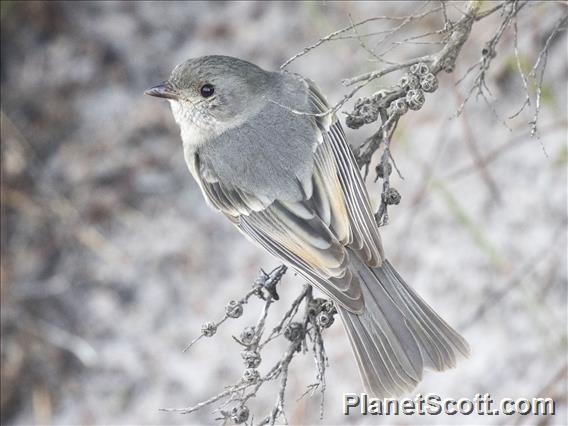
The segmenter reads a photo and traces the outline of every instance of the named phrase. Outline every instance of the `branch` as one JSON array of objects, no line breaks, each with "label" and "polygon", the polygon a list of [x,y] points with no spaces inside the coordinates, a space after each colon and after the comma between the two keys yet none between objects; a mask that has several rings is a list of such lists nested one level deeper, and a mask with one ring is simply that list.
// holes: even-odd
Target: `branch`
[{"label": "branch", "polygon": [[[455,63],[464,44],[470,35],[472,26],[475,21],[480,5],[478,1],[469,1],[464,15],[454,24],[448,19],[445,6],[437,9],[442,11],[444,26],[441,30],[430,32],[425,35],[438,34],[443,36],[445,41],[443,47],[437,52],[408,60],[403,63],[395,64],[351,78],[342,81],[345,86],[355,86],[333,109],[338,109],[356,94],[360,90],[371,82],[399,70],[406,69],[407,73],[401,78],[398,84],[380,91],[369,97],[359,98],[355,103],[354,111],[347,113],[346,125],[355,129],[375,121],[380,117],[382,123],[378,130],[359,147],[354,151],[359,164],[364,171],[364,177],[368,175],[372,156],[380,147],[384,147],[380,162],[375,169],[377,177],[383,179],[381,201],[375,217],[380,227],[388,224],[388,205],[399,204],[401,197],[397,190],[390,185],[390,173],[394,167],[402,178],[390,150],[390,142],[400,118],[410,110],[418,110],[423,106],[425,99],[424,93],[434,92],[438,86],[437,76],[441,71],[452,72],[455,67]],[[424,35],[413,37],[413,39],[424,37]]]},{"label": "branch", "polygon": [[[240,354],[245,367],[241,379],[229,386],[219,393],[189,407],[181,408],[165,408],[160,411],[189,414],[211,405],[217,404],[215,411],[222,415],[217,420],[230,421],[238,424],[247,422],[250,414],[247,404],[250,399],[254,398],[266,383],[280,379],[280,386],[275,404],[270,413],[259,423],[273,425],[284,414],[284,403],[290,365],[295,356],[309,352],[307,340],[312,340],[311,348],[316,364],[316,383],[309,386],[308,391],[320,388],[321,395],[321,414],[323,418],[323,401],[325,389],[325,371],[327,360],[321,332],[332,325],[337,312],[332,302],[322,299],[313,298],[311,285],[306,284],[282,318],[264,339],[267,320],[271,306],[277,301],[276,286],[286,271],[286,266],[281,266],[268,273],[262,271],[251,290],[238,300],[229,301],[225,309],[225,315],[218,322],[206,322],[202,327],[201,334],[188,345],[185,350],[189,348],[203,337],[214,337],[219,326],[232,318],[239,318],[243,313],[243,309],[251,297],[256,297],[265,301],[258,319],[254,326],[247,326],[241,332],[239,338],[233,337],[241,350]],[[262,376],[258,369],[262,361],[262,351],[269,344],[281,336],[288,341],[287,349],[279,360]],[[303,303],[304,311],[300,321],[295,321],[299,308]],[[230,404],[234,404],[230,410],[224,409]]]}]

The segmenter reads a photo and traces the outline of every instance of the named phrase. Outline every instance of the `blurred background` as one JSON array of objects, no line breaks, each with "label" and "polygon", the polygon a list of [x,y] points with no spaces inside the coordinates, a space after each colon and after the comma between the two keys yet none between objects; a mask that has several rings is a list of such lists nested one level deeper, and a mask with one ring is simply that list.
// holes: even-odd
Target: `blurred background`
[{"label": "blurred background", "polygon": [[[378,15],[406,16],[421,6],[411,2],[235,2],[1,2],[1,163],[2,167],[1,300],[1,424],[212,424],[216,416],[208,409],[186,416],[158,411],[164,407],[186,407],[217,393],[241,376],[240,348],[230,338],[257,317],[260,304],[249,304],[243,318],[229,322],[214,338],[202,341],[186,354],[181,349],[199,333],[201,323],[221,317],[226,301],[245,294],[261,268],[270,269],[279,263],[247,241],[222,217],[208,208],[184,164],[180,137],[167,103],[143,95],[144,89],[166,78],[174,66],[190,57],[216,53],[243,57],[271,70],[319,38],[354,21]],[[472,357],[444,374],[428,373],[416,391],[455,398],[490,392],[493,398],[554,397],[558,413],[550,418],[444,416],[372,418],[341,415],[342,393],[362,391],[340,322],[324,332],[330,361],[324,420],[319,420],[319,396],[298,398],[315,378],[311,356],[295,359],[289,379],[287,416],[290,423],[357,424],[566,424],[567,328],[567,47],[565,31],[552,41],[543,84],[538,139],[529,136],[534,104],[504,126],[503,122],[521,106],[525,92],[516,66],[511,29],[503,37],[488,76],[495,112],[483,100],[472,98],[458,118],[456,112],[472,82],[454,83],[479,57],[482,48],[499,27],[499,14],[477,23],[453,74],[440,75],[440,89],[427,97],[424,109],[404,116],[394,137],[393,154],[404,177],[390,180],[403,196],[400,204],[390,209],[390,224],[381,230],[387,254],[399,271],[442,316],[464,334],[472,346]],[[316,81],[334,104],[347,92],[340,80],[378,67],[354,38],[324,44],[289,67]],[[519,16],[520,63],[529,70],[561,14],[566,14],[566,3],[534,2]],[[273,307],[283,313],[303,282],[289,272],[279,288],[283,300]],[[401,60],[439,48],[435,45],[403,43],[391,52],[391,60]],[[421,19],[400,34],[403,38],[441,28],[440,13]],[[259,393],[252,407],[262,415],[276,400],[276,392]],[[360,144],[376,127],[347,132],[353,146]],[[396,75],[372,84],[363,93],[368,95],[401,77]],[[376,203],[380,190],[372,172],[367,183]],[[396,22],[385,20],[366,31],[395,27]],[[280,342],[273,351],[283,351],[286,343]]]}]

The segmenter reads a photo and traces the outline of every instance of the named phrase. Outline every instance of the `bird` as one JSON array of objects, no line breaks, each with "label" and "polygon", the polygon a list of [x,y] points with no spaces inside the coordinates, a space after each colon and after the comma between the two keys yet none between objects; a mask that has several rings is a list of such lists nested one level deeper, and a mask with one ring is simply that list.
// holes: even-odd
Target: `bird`
[{"label": "bird", "polygon": [[185,161],[208,204],[227,218],[244,236],[292,268],[334,302],[348,336],[365,393],[377,398],[399,397],[412,391],[422,379],[425,369],[440,371],[455,367],[459,359],[469,357],[470,349],[466,340],[440,317],[402,278],[386,257],[365,184],[341,124],[327,100],[313,81],[298,74],[284,70],[268,71],[246,60],[220,55],[208,55],[189,59],[174,68],[167,80],[146,90],[144,94],[168,100],[175,120],[180,129]]}]

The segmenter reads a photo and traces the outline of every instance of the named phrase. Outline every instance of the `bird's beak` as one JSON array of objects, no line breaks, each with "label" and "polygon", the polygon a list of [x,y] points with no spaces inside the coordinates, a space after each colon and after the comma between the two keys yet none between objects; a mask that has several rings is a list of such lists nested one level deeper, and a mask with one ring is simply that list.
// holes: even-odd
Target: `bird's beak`
[{"label": "bird's beak", "polygon": [[169,99],[178,100],[178,93],[168,81],[165,81],[144,91],[144,94],[151,96]]}]

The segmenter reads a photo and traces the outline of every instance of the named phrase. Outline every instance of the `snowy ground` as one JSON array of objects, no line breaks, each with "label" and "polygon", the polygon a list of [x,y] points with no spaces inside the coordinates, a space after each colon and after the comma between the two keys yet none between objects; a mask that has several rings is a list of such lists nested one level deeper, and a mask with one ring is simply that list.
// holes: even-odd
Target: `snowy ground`
[{"label": "snowy ground", "polygon": [[[376,15],[408,15],[416,3],[220,3],[2,2],[1,108],[2,140],[2,424],[212,424],[215,416],[206,410],[187,416],[157,411],[162,407],[184,407],[212,395],[241,376],[239,349],[230,337],[256,317],[260,305],[249,306],[245,317],[228,324],[214,339],[201,342],[187,354],[180,350],[198,333],[202,323],[220,317],[227,301],[245,293],[261,267],[268,269],[279,263],[246,241],[225,219],[208,209],[184,165],[179,134],[166,103],[142,95],[143,89],[166,78],[173,66],[187,58],[212,53],[240,56],[272,70],[305,46],[354,20]],[[442,76],[439,90],[428,97],[424,110],[406,115],[396,133],[393,151],[404,180],[392,178],[403,199],[391,212],[391,223],[381,231],[388,256],[411,285],[471,342],[472,357],[450,372],[427,374],[417,391],[455,398],[491,393],[493,398],[549,396],[557,400],[557,415],[549,418],[440,416],[372,418],[341,415],[341,394],[362,390],[341,325],[337,322],[325,335],[330,358],[325,420],[319,421],[319,397],[296,400],[314,379],[312,358],[299,359],[290,374],[287,415],[290,423],[319,424],[566,424],[567,278],[566,210],[567,206],[566,35],[562,33],[552,47],[545,76],[539,140],[529,137],[529,111],[508,123],[509,131],[482,101],[472,101],[460,118],[453,117],[468,86],[453,87],[456,80],[478,57],[485,41],[494,33],[497,20],[489,20],[476,27],[454,74]],[[291,69],[317,81],[333,102],[345,92],[339,80],[373,68],[356,40],[330,42],[294,63]],[[511,116],[523,101],[522,83],[516,71],[510,32],[499,46],[490,81],[499,117]],[[519,23],[521,58],[531,64],[566,4],[533,4]],[[274,307],[282,313],[303,282],[289,272],[280,290],[283,300]],[[254,406],[263,412],[275,401],[276,393],[260,394]],[[362,142],[372,128],[347,132],[354,146]],[[476,166],[472,145],[487,159],[485,173]],[[415,52],[405,44],[392,57],[399,60]],[[376,200],[380,190],[370,177],[368,187]],[[420,25],[437,27],[440,19],[433,17]]]}]

